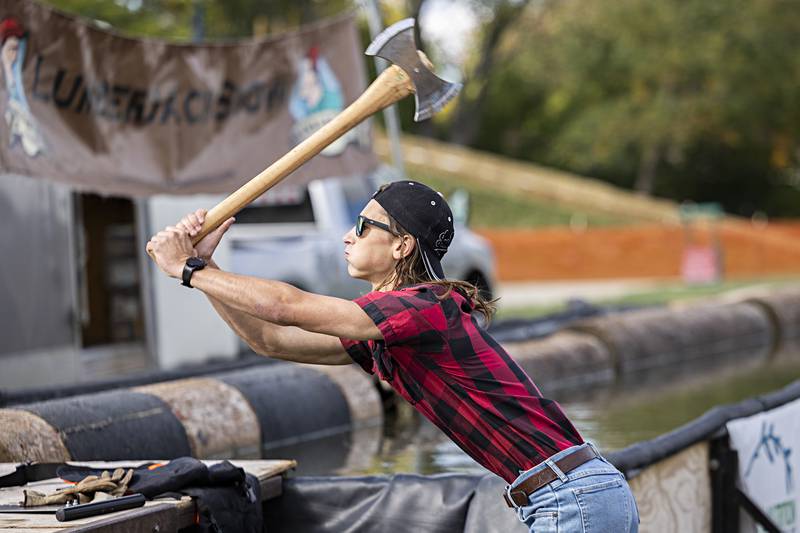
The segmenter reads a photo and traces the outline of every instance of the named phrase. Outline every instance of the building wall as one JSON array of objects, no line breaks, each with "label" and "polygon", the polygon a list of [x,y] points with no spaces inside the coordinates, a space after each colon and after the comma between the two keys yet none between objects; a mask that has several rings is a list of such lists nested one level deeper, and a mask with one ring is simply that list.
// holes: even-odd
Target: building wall
[{"label": "building wall", "polygon": [[[238,350],[237,337],[216,313],[205,296],[198,291],[181,286],[179,281],[165,275],[149,260],[147,266],[152,286],[151,296],[152,300],[155,355],[160,368],[173,368],[186,363],[201,362],[209,358],[233,358]],[[217,196],[198,195],[186,196],[173,196],[159,195],[148,199],[148,232],[152,234],[179,221],[182,216],[201,207],[211,209],[221,198]],[[229,267],[232,252],[228,242],[224,238],[213,257],[223,270]]]},{"label": "building wall", "polygon": [[73,382],[79,374],[75,322],[79,316],[75,296],[71,194],[68,188],[45,181],[5,174],[0,176],[0,210],[3,222],[0,226],[0,250],[3,256],[0,272],[0,388],[10,390],[33,386]]}]

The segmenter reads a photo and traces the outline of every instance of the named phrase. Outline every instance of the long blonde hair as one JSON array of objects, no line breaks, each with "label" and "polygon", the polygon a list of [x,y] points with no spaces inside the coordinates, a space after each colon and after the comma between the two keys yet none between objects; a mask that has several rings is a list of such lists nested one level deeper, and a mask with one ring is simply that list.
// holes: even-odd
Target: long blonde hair
[{"label": "long blonde hair", "polygon": [[[421,284],[439,285],[447,289],[445,293],[437,297],[442,300],[448,297],[452,290],[456,290],[466,298],[473,308],[483,314],[487,321],[490,321],[496,310],[495,299],[487,300],[482,296],[479,288],[469,282],[458,280],[431,280],[424,267],[419,246],[415,244],[412,253],[400,259],[395,265],[394,270],[375,290],[387,289],[393,290],[403,286]],[[388,216],[390,229],[399,236],[411,235],[390,216]]]}]

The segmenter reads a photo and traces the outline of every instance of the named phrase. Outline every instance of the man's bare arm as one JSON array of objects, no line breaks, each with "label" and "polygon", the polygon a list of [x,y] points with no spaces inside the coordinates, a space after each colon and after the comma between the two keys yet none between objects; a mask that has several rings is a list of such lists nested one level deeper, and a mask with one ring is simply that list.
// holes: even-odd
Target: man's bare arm
[{"label": "man's bare arm", "polygon": [[[212,298],[233,309],[278,326],[295,326],[307,332],[357,340],[382,339],[382,333],[364,311],[354,302],[337,298],[307,293],[286,283],[233,274],[212,268],[196,271],[192,277],[192,285]],[[161,270],[171,277],[180,278],[187,258],[198,253],[185,229],[170,226],[153,236],[145,248]],[[332,342],[319,337],[310,337],[303,335],[304,347],[317,347],[326,349],[332,346]],[[227,227],[233,222],[232,218],[206,238],[215,235],[218,239]],[[299,341],[297,332],[290,330],[293,341]],[[281,350],[288,348],[287,344],[280,346]],[[210,258],[210,252],[206,250],[205,256]],[[290,333],[279,330],[286,336]]]},{"label": "man's bare arm", "polygon": [[255,318],[280,326],[294,326],[308,332],[327,335],[336,338],[345,338],[358,340],[383,339],[382,334],[375,324],[356,303],[348,300],[305,292],[288,284],[281,282],[234,274],[215,269],[206,269],[194,273],[191,284],[212,298],[233,309],[249,314]]},{"label": "man's bare arm", "polygon": [[[338,338],[328,335],[310,332],[291,326],[277,326],[229,306],[213,296],[206,294],[210,302],[219,315],[233,330],[240,337],[257,353],[276,358],[303,363],[337,365],[351,364],[352,360],[344,350]],[[211,260],[208,268],[219,270],[218,266]]]}]

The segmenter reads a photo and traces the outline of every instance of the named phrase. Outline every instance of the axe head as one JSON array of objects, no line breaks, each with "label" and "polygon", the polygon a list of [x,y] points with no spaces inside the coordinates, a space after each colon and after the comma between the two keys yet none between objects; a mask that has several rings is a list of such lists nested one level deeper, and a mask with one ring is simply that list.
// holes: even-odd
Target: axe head
[{"label": "axe head", "polygon": [[448,82],[435,75],[423,61],[417,48],[414,37],[414,28],[415,22],[413,18],[408,18],[400,21],[388,27],[376,37],[366,50],[366,55],[381,57],[402,68],[411,79],[415,89],[416,110],[414,120],[418,122],[427,119],[440,110],[461,90],[461,84]]}]

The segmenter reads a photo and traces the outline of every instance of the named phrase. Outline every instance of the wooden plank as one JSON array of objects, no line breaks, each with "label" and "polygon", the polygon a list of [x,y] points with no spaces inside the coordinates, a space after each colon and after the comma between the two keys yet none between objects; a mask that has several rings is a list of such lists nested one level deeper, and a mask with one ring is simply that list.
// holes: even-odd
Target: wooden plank
[{"label": "wooden plank", "polygon": [[[230,460],[231,463],[242,468],[247,472],[253,474],[261,480],[270,478],[277,475],[280,475],[296,467],[297,463],[293,460]],[[210,465],[220,461],[203,461]]]},{"label": "wooden plank", "polygon": [[261,499],[264,501],[280,496],[282,493],[282,476],[274,476],[261,481]]},{"label": "wooden plank", "polygon": [[197,506],[195,501],[188,497],[188,501],[186,505],[180,504],[182,505],[177,506],[177,521],[180,528],[188,527],[194,524],[195,515]]},{"label": "wooden plank", "polygon": [[[104,516],[87,524],[75,524],[76,528],[72,531],[83,533],[102,531],[113,531],[117,533],[133,533],[174,532],[181,528],[191,525],[192,519],[181,523],[179,517],[178,506],[166,503],[140,508]],[[190,506],[192,499],[188,499]]]},{"label": "wooden plank", "polygon": [[24,531],[49,532],[60,532],[72,526],[60,523],[56,520],[54,515],[5,515],[0,518],[0,532],[5,533]]},{"label": "wooden plank", "polygon": [[67,530],[66,527],[57,527],[50,523],[46,523],[39,521],[30,521],[17,519],[1,520],[0,523],[0,533],[19,533],[23,531],[41,533],[61,533]]},{"label": "wooden plank", "polygon": [[[7,530],[17,531],[28,528],[38,531],[42,528],[54,531],[61,531],[72,528],[76,531],[94,531],[105,524],[110,525],[121,524],[129,520],[140,520],[146,517],[152,517],[144,521],[152,524],[162,522],[166,524],[177,524],[183,507],[193,510],[193,503],[190,497],[186,497],[182,500],[162,500],[146,502],[144,507],[113,513],[64,522],[58,522],[54,514],[6,514],[0,515],[0,532]],[[180,528],[191,524],[193,511],[190,511],[190,517]],[[177,528],[164,530],[162,526],[160,531],[171,531]]]}]

